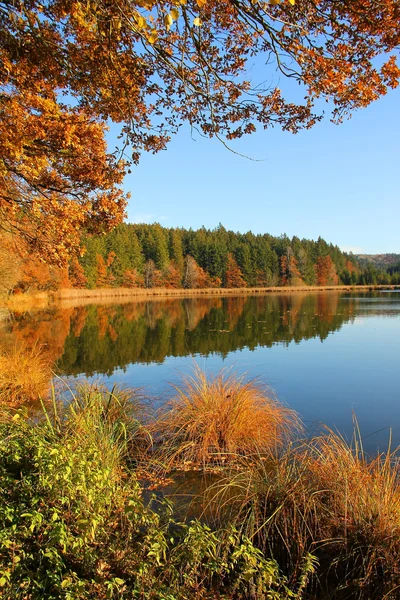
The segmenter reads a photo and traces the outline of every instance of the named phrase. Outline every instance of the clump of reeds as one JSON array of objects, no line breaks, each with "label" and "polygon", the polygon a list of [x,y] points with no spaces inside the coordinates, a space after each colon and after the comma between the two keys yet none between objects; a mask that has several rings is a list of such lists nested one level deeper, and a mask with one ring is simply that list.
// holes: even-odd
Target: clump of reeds
[{"label": "clump of reeds", "polygon": [[28,347],[24,345],[14,347],[9,351],[4,350],[0,352],[0,402],[4,403],[11,406],[18,406],[24,403],[34,402],[40,398],[45,398],[49,393],[52,375],[52,362],[49,356],[40,345],[36,344],[32,347]]},{"label": "clump of reeds", "polygon": [[233,469],[206,491],[207,508],[212,514],[217,523],[230,521],[241,527],[242,531],[266,554],[275,558],[284,569],[286,574],[294,580],[299,576],[305,556],[315,551],[314,541],[323,537],[319,519],[321,515],[319,491],[301,455],[303,449],[297,444],[289,443],[279,454],[266,456],[258,453],[242,457],[241,461],[237,461]]},{"label": "clump of reeds", "polygon": [[156,426],[163,443],[163,453],[175,464],[192,463],[200,465],[229,462],[238,456],[256,452],[267,453],[276,452],[300,424],[297,415],[294,411],[282,405],[262,386],[257,382],[224,370],[214,376],[209,375],[196,366],[193,375],[183,376],[181,385],[174,385],[175,394],[168,404]]},{"label": "clump of reeds", "polygon": [[400,463],[396,452],[389,451],[370,460],[364,453],[358,429],[356,429],[352,445],[348,444],[344,438],[332,431],[312,441],[309,448],[308,468],[320,490],[325,490],[322,496],[325,505],[324,524],[325,533],[332,541],[332,550],[335,557],[332,565],[344,580],[355,579],[359,587],[365,590],[365,597],[382,597],[387,592],[389,598],[395,598],[387,591],[400,584]]},{"label": "clump of reeds", "polygon": [[72,400],[65,408],[63,417],[75,439],[81,439],[84,444],[88,439],[92,439],[97,448],[105,452],[112,448],[114,452],[118,447],[120,454],[123,450],[125,460],[136,461],[147,456],[147,452],[152,444],[152,439],[148,429],[143,425],[147,418],[145,405],[138,390],[115,386],[110,390],[104,385],[100,383],[90,384],[86,382],[77,386]]},{"label": "clump of reeds", "polygon": [[277,559],[289,577],[297,579],[304,556],[311,552],[319,561],[319,581],[329,598],[386,599],[397,599],[400,587],[400,463],[395,453],[389,451],[370,460],[364,453],[358,431],[350,444],[337,433],[328,430],[325,434],[304,443],[290,446],[278,456],[266,458],[256,454],[249,459],[244,458],[240,470],[237,464],[233,473],[207,491],[209,506],[213,504],[218,517],[235,522],[264,553]]}]

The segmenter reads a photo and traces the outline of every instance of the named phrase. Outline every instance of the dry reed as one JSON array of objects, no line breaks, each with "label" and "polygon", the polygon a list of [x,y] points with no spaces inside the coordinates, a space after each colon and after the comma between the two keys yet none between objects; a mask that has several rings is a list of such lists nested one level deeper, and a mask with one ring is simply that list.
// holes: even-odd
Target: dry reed
[{"label": "dry reed", "polygon": [[381,590],[382,594],[395,585],[400,584],[400,463],[396,452],[389,451],[385,454],[380,454],[371,460],[364,454],[358,429],[356,428],[353,442],[350,446],[341,436],[331,431],[310,443],[310,458],[308,466],[312,476],[320,489],[325,490],[325,533],[331,537],[336,556],[334,566],[344,571],[344,578],[356,577],[359,585],[367,590]]},{"label": "dry reed", "polygon": [[255,452],[269,453],[274,452],[289,438],[292,432],[301,426],[295,411],[285,407],[275,399],[255,380],[246,381],[244,376],[238,376],[225,370],[214,376],[209,376],[199,368],[195,367],[193,374],[182,378],[182,384],[174,386],[175,394],[157,422],[156,428],[163,441],[162,450],[167,459],[174,464],[193,463],[197,465],[230,462],[238,456]]},{"label": "dry reed", "polygon": [[40,398],[44,398],[48,396],[50,388],[52,375],[52,363],[49,356],[40,345],[36,344],[30,348],[24,345],[20,346],[16,346],[10,351],[0,351],[0,402],[5,403],[11,406],[18,406],[24,403],[34,402]]},{"label": "dry reed", "polygon": [[244,532],[268,555],[276,558],[289,577],[297,578],[304,555],[311,552],[320,562],[319,579],[327,598],[392,599],[400,597],[400,464],[395,452],[389,451],[370,460],[363,452],[360,435],[357,429],[351,444],[332,430],[301,445],[290,446],[278,456],[266,459],[260,455],[244,458],[240,472],[237,466],[231,475],[207,490],[208,508],[213,507],[218,519],[229,519],[240,525]]}]

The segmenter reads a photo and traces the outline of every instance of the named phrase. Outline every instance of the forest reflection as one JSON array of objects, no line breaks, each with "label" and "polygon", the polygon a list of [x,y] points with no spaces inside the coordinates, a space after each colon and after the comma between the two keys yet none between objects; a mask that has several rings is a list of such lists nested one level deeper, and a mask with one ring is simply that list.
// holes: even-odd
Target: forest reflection
[{"label": "forest reflection", "polygon": [[318,294],[294,293],[285,295],[245,296],[223,298],[219,297],[154,300],[118,305],[92,305],[69,308],[60,308],[32,313],[16,313],[3,324],[2,345],[24,343],[27,347],[37,343],[44,346],[55,362],[57,372],[63,375],[75,375],[84,373],[89,376],[98,373],[109,375],[117,368],[123,368],[132,363],[142,363],[163,362],[165,358],[200,354],[205,356],[214,353],[224,356],[235,350],[295,342],[311,338],[325,339],[329,334],[354,318],[360,299],[331,292]]}]

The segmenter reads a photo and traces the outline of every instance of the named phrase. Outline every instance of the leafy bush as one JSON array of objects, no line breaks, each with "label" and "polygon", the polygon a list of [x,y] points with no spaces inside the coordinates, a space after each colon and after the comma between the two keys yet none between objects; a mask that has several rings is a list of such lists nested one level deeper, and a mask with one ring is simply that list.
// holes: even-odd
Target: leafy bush
[{"label": "leafy bush", "polygon": [[30,421],[25,412],[1,411],[0,426],[0,583],[3,599],[13,600],[130,598],[173,600],[216,598],[270,598],[275,600],[299,596],[288,589],[274,561],[266,559],[241,532],[232,527],[214,532],[196,520],[187,524],[174,521],[170,503],[153,500],[146,504],[143,498],[143,491],[133,469],[132,453],[142,452],[142,445],[135,446],[135,435],[143,436],[141,427],[134,419],[127,402],[120,401],[116,390],[107,398],[104,391],[92,389],[75,398],[69,406],[59,408],[52,413],[45,412],[42,420]]}]

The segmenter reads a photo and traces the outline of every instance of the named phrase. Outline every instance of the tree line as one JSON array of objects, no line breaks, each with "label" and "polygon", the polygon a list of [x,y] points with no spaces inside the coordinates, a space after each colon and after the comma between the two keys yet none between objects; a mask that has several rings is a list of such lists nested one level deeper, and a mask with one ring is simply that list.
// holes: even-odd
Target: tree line
[{"label": "tree line", "polygon": [[30,253],[22,237],[0,235],[0,294],[52,291],[67,288],[108,288],[117,287],[140,288],[244,288],[248,287],[354,285],[400,284],[400,269],[396,266],[380,267],[341,251],[339,247],[328,243],[320,237],[317,241],[282,235],[278,237],[269,234],[239,233],[227,230],[221,225],[211,231],[203,227],[197,230],[163,227],[159,224],[129,224],[125,223],[103,236],[85,234],[81,239],[81,257],[74,256],[66,267],[46,262],[39,251]]},{"label": "tree line", "polygon": [[203,227],[197,230],[178,228],[167,228],[157,224],[121,224],[105,236],[87,236],[83,239],[84,253],[82,258],[71,260],[68,277],[70,286],[94,288],[104,287],[183,288],[236,288],[274,286],[357,285],[400,283],[400,273],[376,268],[373,264],[361,265],[355,256],[341,251],[339,247],[328,243],[320,237],[317,241],[283,235],[278,237],[267,234],[239,233],[227,230],[221,225],[211,231]]}]

